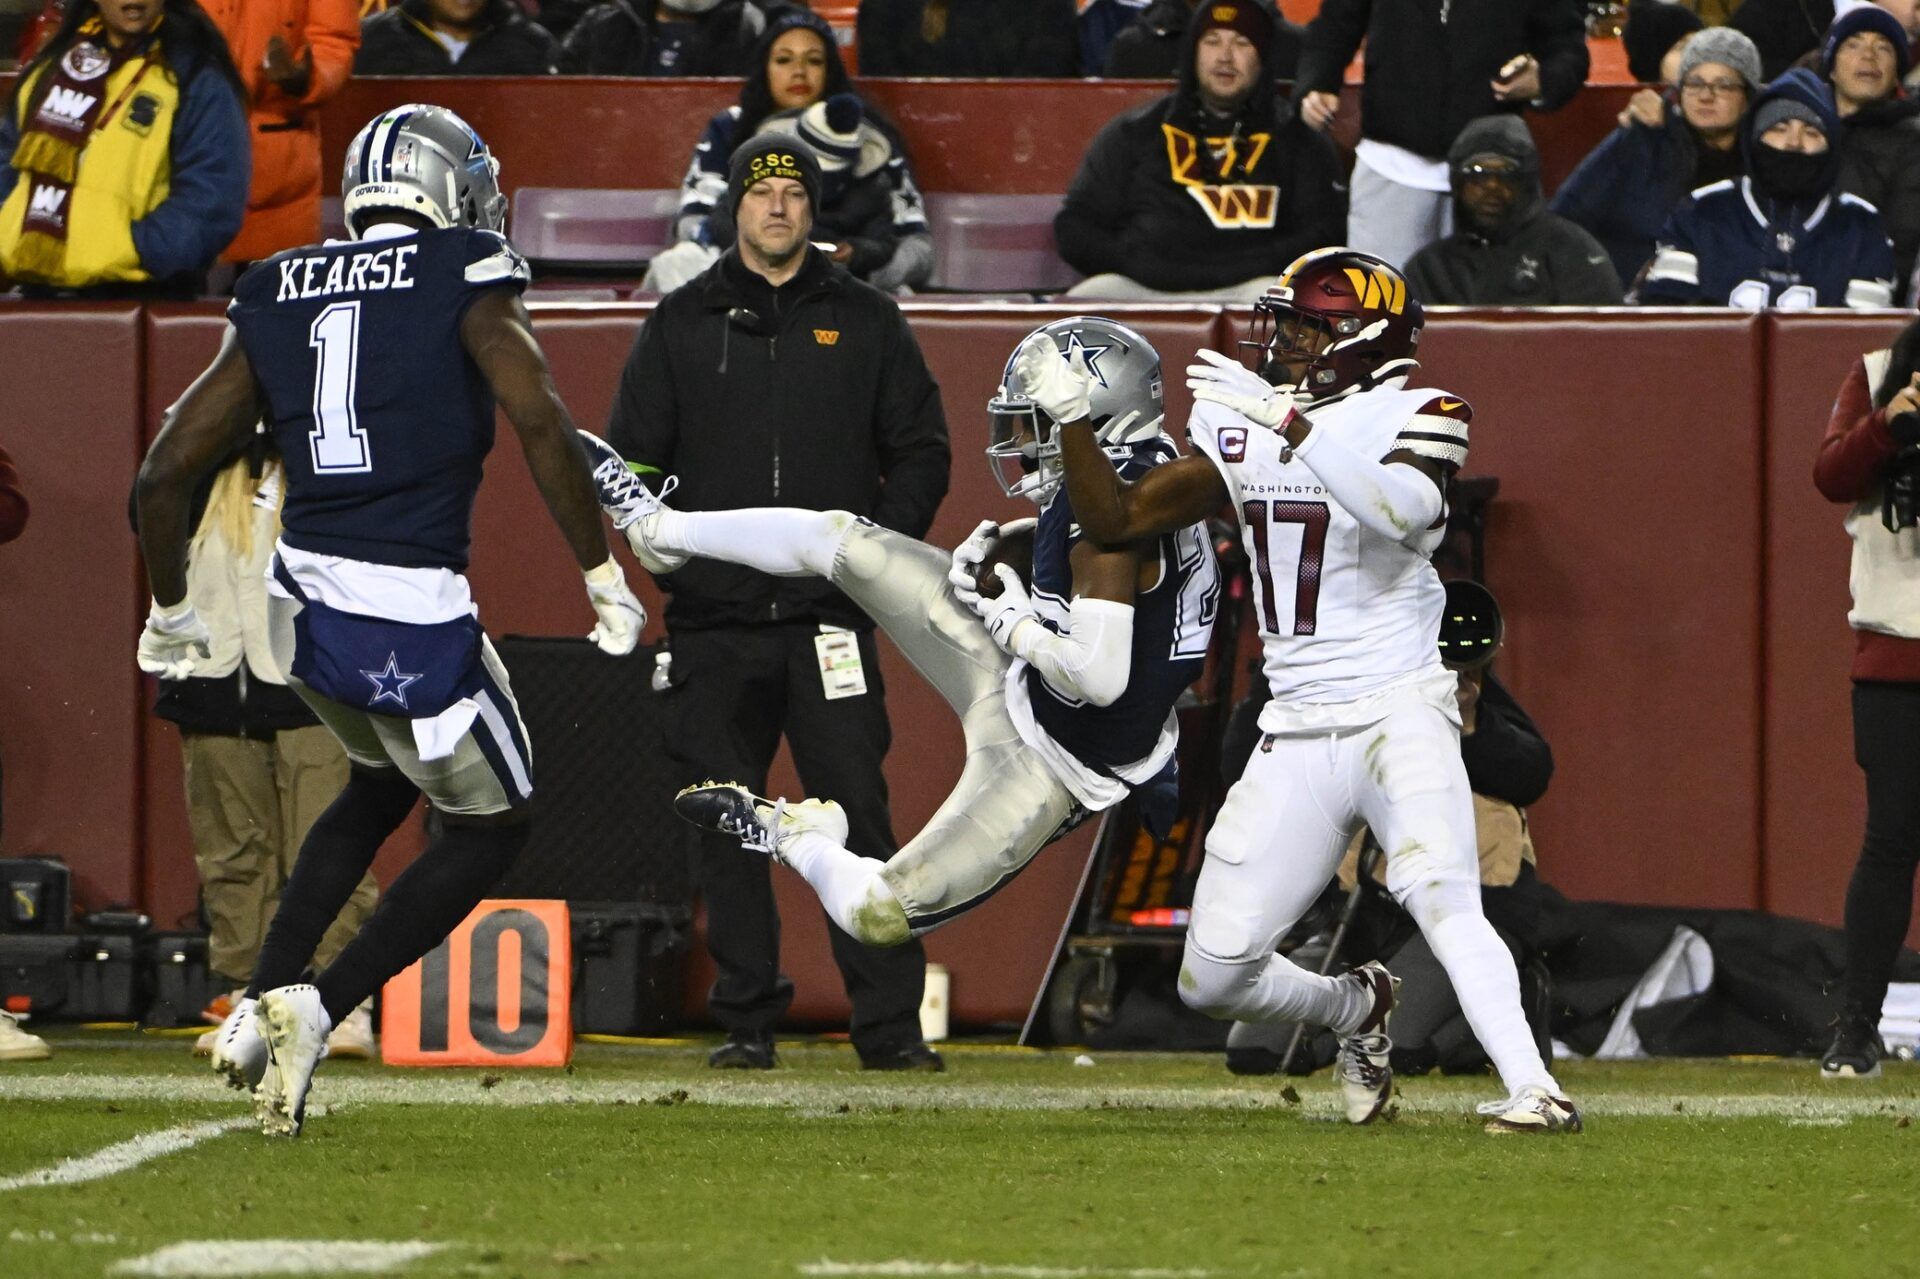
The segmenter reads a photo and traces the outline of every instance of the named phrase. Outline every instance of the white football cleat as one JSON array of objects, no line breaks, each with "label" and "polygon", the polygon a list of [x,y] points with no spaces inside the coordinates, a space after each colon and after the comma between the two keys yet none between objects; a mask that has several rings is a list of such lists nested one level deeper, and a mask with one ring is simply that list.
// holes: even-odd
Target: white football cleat
[{"label": "white football cleat", "polygon": [[326,1053],[326,1040],[332,1026],[315,987],[309,984],[295,984],[267,992],[259,998],[255,1011],[255,1023],[268,1048],[268,1061],[254,1093],[256,1114],[265,1135],[299,1136],[314,1069]]},{"label": "white football cleat", "polygon": [[677,486],[677,477],[667,477],[658,495],[648,490],[623,457],[603,438],[583,430],[578,431],[590,462],[590,470],[600,505],[616,527],[625,534],[629,547],[645,568],[656,574],[669,573],[683,566],[691,556],[654,550],[649,539],[657,516],[665,508],[663,499]]},{"label": "white football cleat", "polygon": [[760,797],[736,782],[707,781],[682,789],[673,800],[676,813],[697,826],[739,839],[744,848],[780,858],[780,847],[790,837],[806,831],[815,831],[844,847],[849,833],[848,819],[840,805],[830,800],[808,799],[797,803]]},{"label": "white football cleat", "polygon": [[1358,982],[1372,999],[1372,1006],[1365,1020],[1355,1031],[1341,1038],[1335,1072],[1341,1086],[1348,1121],[1359,1126],[1373,1122],[1384,1110],[1391,1096],[1393,1078],[1390,1062],[1391,1042],[1386,1029],[1394,1007],[1399,983],[1379,961],[1373,961],[1349,971],[1347,979]]},{"label": "white football cleat", "polygon": [[267,1066],[268,1047],[257,1026],[255,1018],[256,1001],[242,997],[236,1001],[219,1027],[200,1037],[212,1057],[212,1068],[235,1089],[249,1091],[259,1084]]},{"label": "white football cleat", "polygon": [[51,1055],[51,1049],[42,1038],[22,1030],[19,1025],[26,1015],[0,1010],[0,1061],[23,1061],[48,1059]]},{"label": "white football cleat", "polygon": [[1484,1127],[1487,1132],[1495,1134],[1576,1134],[1583,1130],[1581,1116],[1571,1100],[1537,1085],[1524,1088],[1506,1101],[1482,1104],[1476,1109],[1489,1117]]},{"label": "white football cleat", "polygon": [[370,1060],[374,1058],[376,1049],[371,1013],[370,1001],[363,1001],[328,1034],[326,1057],[333,1059]]}]

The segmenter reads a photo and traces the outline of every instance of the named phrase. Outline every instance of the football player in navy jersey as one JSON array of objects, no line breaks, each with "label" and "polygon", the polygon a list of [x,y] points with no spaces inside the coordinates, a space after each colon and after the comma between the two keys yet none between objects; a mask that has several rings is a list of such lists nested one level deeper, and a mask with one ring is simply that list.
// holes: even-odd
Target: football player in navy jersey
[{"label": "football player in navy jersey", "polygon": [[[530,471],[584,575],[600,649],[616,655],[632,652],[646,617],[608,551],[585,458],[520,299],[528,268],[500,233],[506,204],[488,148],[462,120],[439,106],[403,106],[377,117],[350,144],[342,190],[351,239],[286,252],[259,263],[238,281],[220,354],[170,410],[137,479],[140,534],[154,600],[137,656],[144,672],[179,679],[206,653],[206,633],[185,597],[190,498],[198,482],[266,425],[286,465],[283,529],[269,573],[269,623],[275,656],[296,690],[341,741],[352,764],[351,779],[305,840],[246,994],[218,1031],[214,1067],[253,1096],[265,1132],[298,1135],[312,1073],[332,1024],[447,936],[503,874],[527,840],[531,753],[506,674],[478,622],[466,579],[471,512],[499,405],[517,431]],[[391,887],[357,938],[309,984],[300,980],[317,944],[379,849],[424,794],[440,816],[440,832]]]},{"label": "football player in navy jersey", "polygon": [[1159,356],[1141,335],[1108,319],[1075,316],[1029,334],[1008,363],[1001,392],[990,402],[991,456],[1006,493],[1033,499],[1031,592],[1010,563],[995,565],[987,598],[976,585],[1003,532],[986,521],[951,555],[847,513],[775,508],[677,513],[645,489],[612,447],[588,435],[602,504],[650,571],[669,572],[693,556],[706,556],[778,575],[827,577],[877,622],[963,719],[967,754],[960,782],[920,834],[885,863],[849,852],[846,815],[832,801],[769,801],[728,780],[688,787],[675,801],[682,816],[789,864],[809,882],[836,923],[864,944],[893,945],[928,931],[980,903],[1026,866],[1041,848],[1087,813],[1107,809],[1137,789],[1151,821],[1171,825],[1177,728],[1172,706],[1203,666],[1221,584],[1207,529],[1199,523],[1119,547],[1101,548],[1082,538],[1062,485],[1054,422],[1028,393],[1049,364],[1081,370],[1084,393],[1077,412],[1092,419],[1110,462],[1131,479],[1179,455],[1163,429]]}]

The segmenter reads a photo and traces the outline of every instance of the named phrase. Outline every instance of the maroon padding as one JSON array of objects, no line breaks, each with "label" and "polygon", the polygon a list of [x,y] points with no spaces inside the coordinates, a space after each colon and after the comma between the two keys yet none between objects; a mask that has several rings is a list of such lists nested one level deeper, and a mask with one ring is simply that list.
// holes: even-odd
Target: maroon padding
[{"label": "maroon padding", "polygon": [[1421,382],[1460,393],[1475,406],[1470,472],[1497,476],[1502,484],[1490,521],[1489,578],[1508,618],[1506,649],[1496,668],[1549,737],[1558,764],[1552,788],[1531,814],[1543,876],[1573,898],[1730,907],[1758,906],[1759,669],[1762,353],[1760,320],[1728,312],[1550,316],[1508,312],[1435,315],[1422,342]]},{"label": "maroon padding", "polygon": [[[738,100],[738,81],[589,78],[356,78],[321,108],[328,186],[342,170],[347,144],[360,127],[385,109],[415,101],[439,103],[456,111],[480,132],[502,163],[502,181],[509,193],[521,187],[669,188],[678,186],[708,118]],[[1114,115],[1169,92],[1168,81],[917,81],[868,79],[857,86],[898,125],[921,187],[928,192],[1045,194],[1065,192],[1094,136]],[[1557,113],[1527,116],[1539,148],[1548,192],[1612,129],[1634,86],[1594,85]],[[1359,87],[1347,86],[1334,137],[1349,156],[1357,135]]]},{"label": "maroon padding", "polygon": [[1828,502],[1813,486],[1812,467],[1837,392],[1857,355],[1888,346],[1912,314],[1773,316],[1769,318],[1767,465],[1769,473],[1765,526],[1766,584],[1765,788],[1763,792],[1767,902],[1771,911],[1840,923],[1848,877],[1859,850],[1865,819],[1864,782],[1854,761],[1850,704],[1853,634],[1846,622],[1851,541],[1841,525],[1848,508]]},{"label": "maroon padding", "polygon": [[138,898],[138,741],[135,718],[142,683],[133,656],[146,605],[126,511],[138,457],[135,426],[141,408],[140,311],[133,305],[0,304],[0,385],[8,388],[0,442],[16,462],[31,513],[22,537],[0,548],[0,753],[4,761],[4,854],[63,857],[73,869],[75,902],[89,910]]}]

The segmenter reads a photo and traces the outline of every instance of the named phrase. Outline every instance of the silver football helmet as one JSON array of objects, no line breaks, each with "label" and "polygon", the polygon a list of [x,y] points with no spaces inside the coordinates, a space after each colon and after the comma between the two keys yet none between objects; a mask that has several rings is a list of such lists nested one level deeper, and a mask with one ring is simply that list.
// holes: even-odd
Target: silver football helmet
[{"label": "silver football helmet", "polygon": [[988,459],[1003,493],[1044,504],[1058,489],[1064,477],[1055,423],[1045,411],[1023,394],[1016,381],[1014,366],[1020,345],[1036,334],[1046,334],[1056,343],[1063,360],[1079,350],[1094,381],[1090,398],[1091,418],[1096,438],[1104,448],[1133,443],[1162,433],[1163,403],[1160,355],[1144,337],[1120,323],[1098,316],[1076,316],[1051,322],[1023,338],[1007,362],[1000,387],[988,404],[989,430]]},{"label": "silver football helmet", "polygon": [[463,226],[503,231],[508,200],[498,187],[498,164],[478,134],[452,111],[436,105],[410,104],[387,111],[364,126],[347,148],[342,186],[344,218],[350,235],[358,239],[376,210],[415,213],[442,229]]}]

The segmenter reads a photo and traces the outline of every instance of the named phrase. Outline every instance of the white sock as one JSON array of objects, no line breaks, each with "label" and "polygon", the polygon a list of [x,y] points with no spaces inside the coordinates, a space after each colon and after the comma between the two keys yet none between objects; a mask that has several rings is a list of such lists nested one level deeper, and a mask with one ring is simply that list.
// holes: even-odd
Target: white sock
[{"label": "white sock", "polygon": [[820,832],[808,830],[789,835],[781,841],[781,859],[801,875],[815,891],[833,922],[854,937],[861,937],[864,929],[857,915],[872,908],[873,904],[893,900],[893,892],[882,876],[883,862],[855,854]]},{"label": "white sock", "polygon": [[785,508],[751,508],[728,511],[702,512],[659,511],[646,530],[647,543],[661,552],[698,555],[750,567],[775,575],[830,577],[837,549],[849,523],[845,514]]},{"label": "white sock", "polygon": [[1450,913],[1424,930],[1428,943],[1447,972],[1464,1015],[1512,1097],[1525,1087],[1538,1085],[1559,1096],[1560,1089],[1544,1063],[1521,1006],[1518,977],[1512,954],[1476,905],[1475,910]]}]

